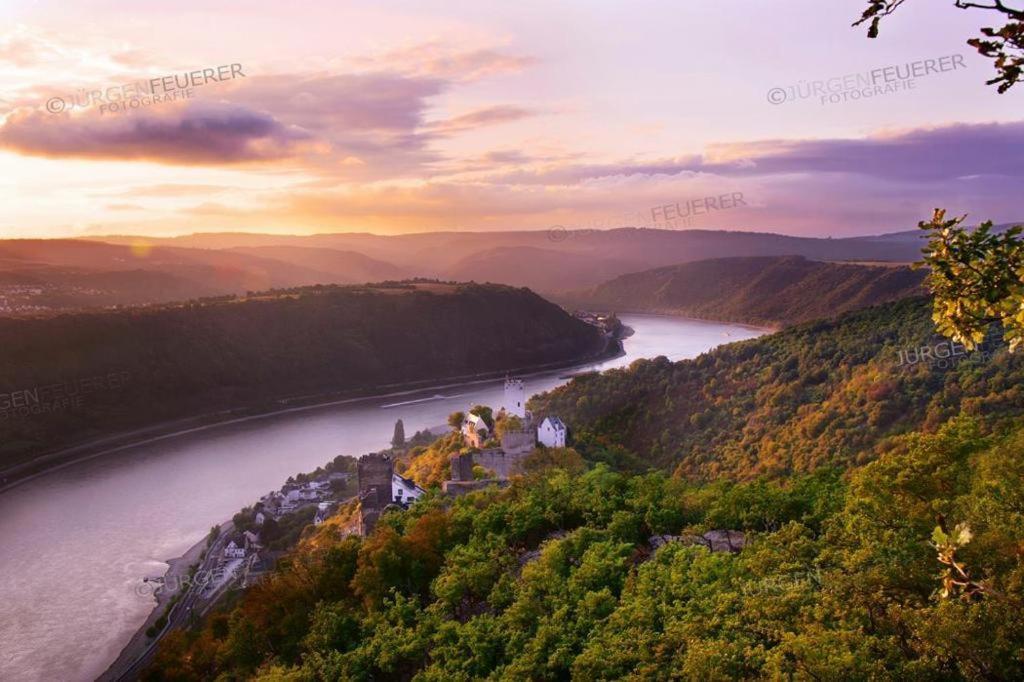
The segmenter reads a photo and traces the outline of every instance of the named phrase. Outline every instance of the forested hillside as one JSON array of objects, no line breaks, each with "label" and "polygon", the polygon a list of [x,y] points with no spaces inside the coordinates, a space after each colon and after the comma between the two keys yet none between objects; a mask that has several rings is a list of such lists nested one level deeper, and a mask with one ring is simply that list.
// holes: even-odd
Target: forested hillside
[{"label": "forested hillside", "polygon": [[628,369],[586,375],[533,400],[530,407],[540,414],[557,414],[574,428],[578,438],[618,444],[656,466],[674,470],[683,475],[705,480],[723,476],[739,478],[813,471],[819,467],[863,464],[873,458],[888,436],[922,428],[930,430],[962,410],[981,415],[1017,416],[1024,412],[1024,358],[992,342],[988,354],[963,355],[963,349],[935,335],[928,303],[923,299],[910,299],[848,314],[836,320],[807,323],[757,339],[726,345],[690,361],[638,360]]},{"label": "forested hillside", "polygon": [[[269,579],[193,629],[170,635],[143,680],[362,680],[859,679],[1018,679],[1024,676],[1024,491],[1023,364],[994,344],[978,356],[934,337],[926,300],[913,299],[801,326],[760,339],[731,344],[687,362],[638,361],[629,369],[582,377],[532,403],[536,413],[558,412],[575,432],[575,449],[539,450],[513,485],[449,500],[434,492],[408,510],[387,513],[369,538],[339,535],[337,523],[308,529],[305,540]],[[459,447],[450,433],[421,454],[424,482],[444,478],[444,457],[431,456]],[[711,550],[698,536],[713,530],[743,538],[731,551]]]},{"label": "forested hillside", "polygon": [[320,287],[273,292],[269,294],[118,312],[66,315],[44,319],[0,319],[0,458],[0,469],[70,442],[178,418],[237,408],[274,409],[280,399],[385,390],[392,385],[511,370],[551,363],[565,364],[601,353],[606,343],[598,331],[529,291],[500,286],[400,283],[367,287]]},{"label": "forested hillside", "polygon": [[889,301],[923,294],[924,273],[905,266],[865,265],[812,261],[800,256],[727,258],[698,261],[623,275],[591,289],[568,293],[556,299],[579,308],[597,308],[621,312],[653,312],[716,320],[780,326],[827,317]]},{"label": "forested hillside", "polygon": [[[1019,256],[1013,237],[956,231],[937,210],[933,223],[942,224],[928,256],[934,300],[906,299],[715,349],[691,361],[641,360],[626,369],[586,375],[530,402],[535,416],[558,413],[573,429],[573,448],[536,448],[507,489],[495,487],[453,499],[438,494],[435,483],[445,477],[445,455],[464,445],[458,431],[412,453],[409,472],[435,490],[406,510],[395,507],[366,538],[337,532],[342,519],[312,530],[272,577],[194,628],[167,637],[143,679],[154,682],[174,680],[387,680],[836,679],[1008,680],[1024,678],[1024,394],[1024,362],[1002,342],[1019,339]],[[954,317],[973,301],[988,317]],[[954,329],[962,344],[935,334],[935,323]]]},{"label": "forested hillside", "polygon": [[[1019,679],[1024,673],[1024,597],[1020,547],[1024,539],[1024,499],[1021,494],[1023,430],[985,439],[977,420],[958,417],[933,434],[914,433],[895,439],[879,459],[846,477],[829,469],[779,482],[694,484],[659,473],[629,475],[600,464],[585,473],[553,466],[535,470],[505,490],[492,489],[450,501],[431,495],[408,511],[388,513],[369,538],[341,537],[336,524],[324,524],[267,580],[244,594],[238,605],[214,613],[194,630],[174,632],[163,642],[155,663],[141,678],[150,682],[178,680],[427,680],[796,679]],[[712,552],[689,538],[710,529],[741,531],[746,539],[740,552]],[[942,561],[954,561],[968,578]]]}]

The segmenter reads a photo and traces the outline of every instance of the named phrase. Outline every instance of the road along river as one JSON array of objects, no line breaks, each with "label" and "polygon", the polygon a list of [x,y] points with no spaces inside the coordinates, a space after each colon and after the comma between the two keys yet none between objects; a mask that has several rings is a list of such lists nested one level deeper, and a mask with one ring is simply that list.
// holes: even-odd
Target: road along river
[{"label": "road along river", "polygon": [[[128,448],[51,471],[0,494],[0,680],[91,681],[106,669],[154,607],[153,597],[139,595],[136,588],[144,576],[165,573],[166,560],[180,555],[218,524],[298,472],[313,470],[339,454],[358,455],[388,446],[395,420],[403,418],[406,434],[443,424],[450,413],[477,404],[500,405],[503,392],[500,379],[290,411],[202,429]],[[649,315],[621,315],[622,321],[636,332],[624,341],[625,355],[571,371],[624,367],[636,359],[664,355],[672,360],[694,357],[720,344],[756,337],[763,331],[742,326]],[[565,383],[566,369],[526,377],[528,393],[538,393]]]}]

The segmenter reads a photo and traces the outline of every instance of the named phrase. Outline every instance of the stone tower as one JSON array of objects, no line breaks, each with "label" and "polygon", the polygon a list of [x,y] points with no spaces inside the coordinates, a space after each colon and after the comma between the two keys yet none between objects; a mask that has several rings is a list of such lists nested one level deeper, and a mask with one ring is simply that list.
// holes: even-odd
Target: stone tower
[{"label": "stone tower", "polygon": [[522,379],[514,378],[506,378],[504,388],[504,402],[503,406],[507,414],[515,415],[523,419],[526,419],[526,396],[524,383]]},{"label": "stone tower", "polygon": [[393,462],[390,456],[378,453],[361,456],[358,462],[359,506],[359,533],[364,536],[371,533],[385,507],[393,501],[392,483],[393,473]]},{"label": "stone tower", "polygon": [[393,462],[388,455],[374,453],[360,457],[358,464],[358,478],[360,499],[367,502],[366,506],[382,509],[393,500],[392,492]]}]

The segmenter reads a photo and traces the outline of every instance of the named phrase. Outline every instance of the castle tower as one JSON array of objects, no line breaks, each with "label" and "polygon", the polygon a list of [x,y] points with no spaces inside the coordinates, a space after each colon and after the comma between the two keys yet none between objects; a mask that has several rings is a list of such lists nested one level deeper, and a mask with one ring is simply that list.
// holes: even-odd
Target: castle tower
[{"label": "castle tower", "polygon": [[382,509],[393,500],[392,489],[393,462],[389,456],[378,453],[361,456],[358,462],[358,479],[360,498],[366,498],[365,506]]},{"label": "castle tower", "polygon": [[392,483],[394,463],[389,456],[377,452],[360,457],[358,462],[359,508],[359,533],[364,536],[368,535],[373,529],[384,508],[393,501],[393,492]]},{"label": "castle tower", "polygon": [[503,406],[506,412],[519,417],[525,419],[526,415],[526,396],[524,383],[522,379],[508,377],[505,381],[504,390],[504,402]]}]

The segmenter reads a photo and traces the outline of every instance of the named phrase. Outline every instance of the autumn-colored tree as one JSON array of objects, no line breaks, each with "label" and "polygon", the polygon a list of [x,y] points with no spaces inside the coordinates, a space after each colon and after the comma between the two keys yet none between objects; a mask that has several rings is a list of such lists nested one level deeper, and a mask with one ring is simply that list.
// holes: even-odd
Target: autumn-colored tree
[{"label": "autumn-colored tree", "polygon": [[462,424],[465,419],[465,413],[461,411],[455,411],[450,414],[447,421],[448,425],[452,428],[456,430],[460,429]]},{"label": "autumn-colored tree", "polygon": [[929,232],[929,241],[923,262],[929,267],[928,285],[934,297],[933,318],[939,331],[972,350],[985,338],[991,325],[1000,324],[1011,350],[1016,350],[1024,339],[1024,242],[1019,237],[1023,228],[1014,227],[1000,234],[992,233],[992,221],[985,222],[972,231],[961,227],[965,217],[946,219],[944,210],[936,209],[931,221],[919,223],[920,228]]},{"label": "autumn-colored tree", "polygon": [[[1009,0],[990,0],[983,2],[976,2],[969,0],[954,0],[954,6],[963,9],[975,9],[990,10],[1003,15],[1008,21],[1000,28],[987,27],[979,29],[985,38],[971,38],[966,43],[973,47],[982,55],[993,60],[998,76],[986,82],[991,85],[998,84],[998,93],[1004,93],[1019,81],[1024,73],[1024,9],[1019,9],[1008,6]],[[854,26],[868,23],[868,37],[875,38],[879,35],[879,26],[882,19],[896,11],[907,0],[868,0],[868,6]]]}]

